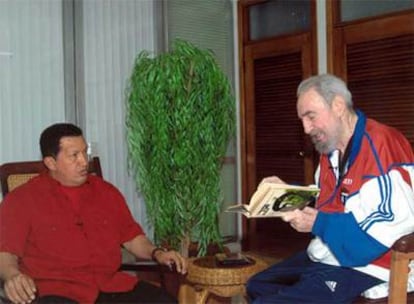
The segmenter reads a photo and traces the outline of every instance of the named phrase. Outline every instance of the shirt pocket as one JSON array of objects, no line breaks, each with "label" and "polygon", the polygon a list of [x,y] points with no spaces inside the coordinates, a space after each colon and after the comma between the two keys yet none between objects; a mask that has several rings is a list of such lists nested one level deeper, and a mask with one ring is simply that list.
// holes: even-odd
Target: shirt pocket
[{"label": "shirt pocket", "polygon": [[56,216],[53,218],[38,224],[32,231],[32,236],[29,238],[32,242],[28,244],[28,250],[34,250],[41,256],[47,257],[56,261],[66,262],[70,262],[74,264],[83,264],[88,259],[89,253],[88,242],[84,230],[82,221],[75,218],[67,219]]}]

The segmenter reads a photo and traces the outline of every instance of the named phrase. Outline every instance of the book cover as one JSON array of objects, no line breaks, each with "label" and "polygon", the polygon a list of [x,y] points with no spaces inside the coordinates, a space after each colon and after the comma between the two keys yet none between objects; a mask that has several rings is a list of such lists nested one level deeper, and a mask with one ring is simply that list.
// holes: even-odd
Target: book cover
[{"label": "book cover", "polygon": [[235,212],[240,213],[249,218],[272,217],[280,217],[284,212],[296,209],[303,209],[305,206],[313,204],[320,190],[315,185],[305,186],[299,186],[286,184],[268,183],[261,183],[256,191],[252,196],[249,204],[239,204],[228,207],[225,211],[228,212]]},{"label": "book cover", "polygon": [[240,266],[252,264],[252,260],[250,259],[246,256],[240,253],[228,253],[230,254],[222,253],[217,253],[215,256],[218,267],[219,266],[223,267]]}]

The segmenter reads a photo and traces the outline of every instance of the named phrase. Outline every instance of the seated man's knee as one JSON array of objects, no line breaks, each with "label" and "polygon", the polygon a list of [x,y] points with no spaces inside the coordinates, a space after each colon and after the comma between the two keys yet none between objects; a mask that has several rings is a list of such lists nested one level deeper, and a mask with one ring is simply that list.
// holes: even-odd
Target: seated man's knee
[{"label": "seated man's knee", "polygon": [[259,287],[258,286],[258,282],[252,276],[246,283],[246,292],[250,300],[255,298],[257,294],[258,288],[261,288]]}]

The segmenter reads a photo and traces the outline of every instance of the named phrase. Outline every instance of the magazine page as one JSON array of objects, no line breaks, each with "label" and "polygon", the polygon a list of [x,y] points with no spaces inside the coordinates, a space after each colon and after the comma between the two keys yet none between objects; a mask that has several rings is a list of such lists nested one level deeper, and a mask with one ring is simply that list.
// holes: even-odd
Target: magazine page
[{"label": "magazine page", "polygon": [[320,190],[315,185],[307,186],[299,186],[286,184],[266,183],[261,183],[256,191],[253,195],[248,205],[240,205],[231,206],[225,211],[230,212],[237,212],[242,214],[249,218],[252,217],[258,218],[263,217],[276,217],[281,216],[284,212],[293,210],[298,208],[302,209],[306,206],[314,202]]}]

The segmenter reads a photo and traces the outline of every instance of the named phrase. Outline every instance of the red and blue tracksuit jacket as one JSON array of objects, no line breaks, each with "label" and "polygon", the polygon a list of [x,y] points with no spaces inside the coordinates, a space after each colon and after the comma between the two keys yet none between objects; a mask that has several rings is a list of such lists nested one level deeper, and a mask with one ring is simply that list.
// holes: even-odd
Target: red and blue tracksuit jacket
[{"label": "red and blue tracksuit jacket", "polygon": [[[321,190],[316,206],[319,210],[312,232],[315,236],[308,248],[308,255],[312,260],[328,264],[350,267],[386,281],[389,280],[390,248],[395,241],[406,234],[414,231],[414,155],[410,144],[406,138],[397,130],[371,119],[367,119],[362,112],[357,111],[358,119],[356,127],[350,143],[350,151],[345,166],[344,174],[340,177],[339,151],[334,151],[328,155],[321,155],[318,169],[315,176],[318,185]],[[414,281],[414,272],[410,279]]]}]

